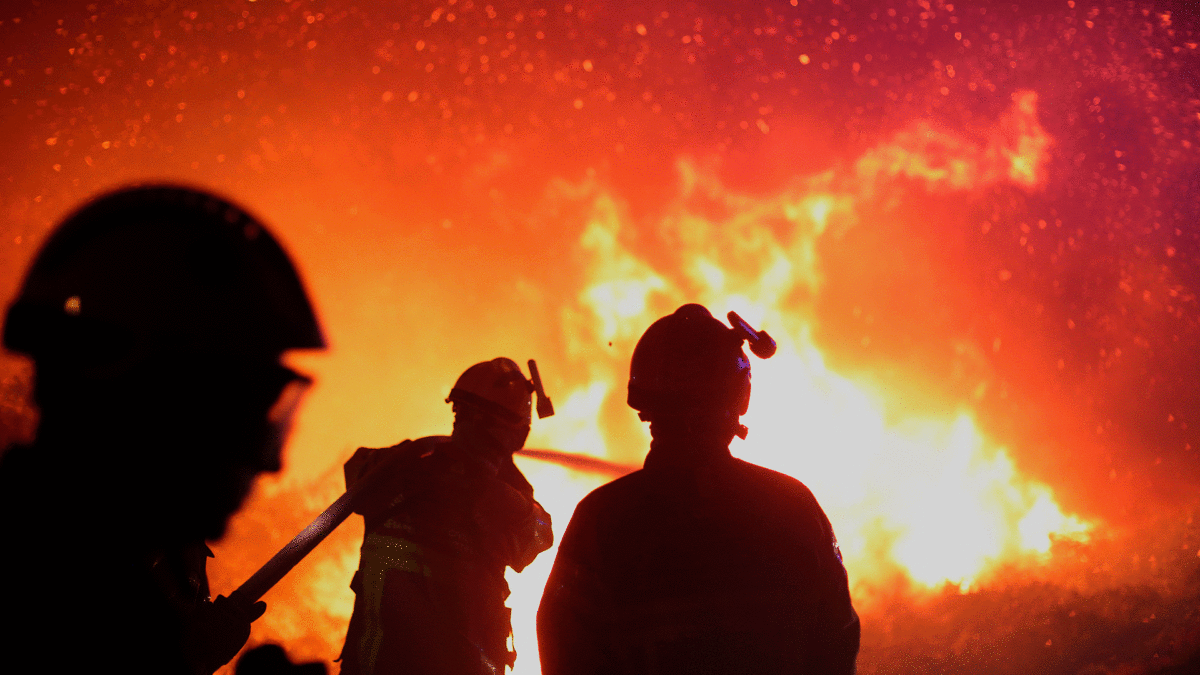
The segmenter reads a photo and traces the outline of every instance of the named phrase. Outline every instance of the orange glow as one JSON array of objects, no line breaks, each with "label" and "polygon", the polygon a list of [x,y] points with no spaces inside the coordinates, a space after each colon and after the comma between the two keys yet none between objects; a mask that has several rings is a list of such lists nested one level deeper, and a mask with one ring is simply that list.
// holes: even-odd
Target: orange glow
[{"label": "orange glow", "polygon": [[[0,140],[0,290],[8,300],[52,226],[89,197],[125,184],[167,181],[213,190],[259,216],[294,259],[327,334],[328,352],[289,355],[286,363],[315,381],[298,403],[281,474],[263,477],[207,563],[213,595],[230,593],[344,491],[341,466],[356,450],[451,431],[448,389],[468,365],[500,356],[537,361],[558,415],[534,422],[529,447],[589,455],[623,467],[641,465],[650,435],[625,403],[630,353],[648,324],[686,302],[705,303],[719,319],[732,309],[779,341],[774,359],[754,359],[753,401],[735,455],[796,476],[813,490],[837,530],[863,626],[862,672],[1084,671],[1177,669],[1200,653],[1197,495],[1196,302],[1200,101],[1189,87],[1200,39],[1197,20],[1128,3],[989,4],[800,2],[728,4],[396,2],[273,3],[238,0],[224,3],[101,3],[87,11],[29,2],[0,17],[0,89],[7,112]],[[248,644],[281,643],[293,659],[335,663],[350,618],[363,519],[353,516],[269,592]],[[526,456],[517,458],[562,533],[580,496],[610,479]],[[37,414],[28,404],[33,369],[28,360],[0,352],[0,444],[32,441]],[[539,672],[533,619],[554,548],[521,574],[510,574],[518,674]]]},{"label": "orange glow", "polygon": [[[755,360],[748,439],[732,446],[736,456],[796,476],[814,491],[838,533],[856,601],[861,606],[898,571],[929,589],[949,583],[966,592],[995,565],[1041,561],[1054,537],[1085,538],[1091,525],[1062,513],[1048,487],[1020,477],[1007,451],[986,438],[969,409],[948,409],[936,414],[906,412],[922,391],[886,391],[831,371],[813,337],[816,325],[813,303],[823,284],[818,242],[855,227],[862,212],[909,180],[932,193],[977,190],[1008,182],[1031,190],[1039,187],[1050,139],[1037,122],[1036,94],[1024,92],[978,143],[918,120],[847,165],[799,179],[779,194],[752,197],[730,189],[691,158],[678,160],[679,184],[658,227],[675,249],[642,254],[620,196],[589,175],[578,183],[552,182],[547,201],[576,204],[584,214],[576,243],[583,280],[557,318],[566,359],[535,353],[555,399],[558,415],[535,423],[529,444],[637,464],[648,446],[648,432],[623,405],[629,353],[646,325],[684,302],[702,302],[720,316],[731,309],[775,336],[780,350],[770,361]],[[273,608],[255,627],[256,640],[284,641],[299,656],[336,654],[354,601],[347,584],[355,569],[362,522],[354,518],[266,598]],[[509,573],[518,674],[539,673],[535,634],[536,610],[556,547],[520,574]],[[608,479],[524,458],[518,460],[561,535],[579,498]],[[396,442],[394,427],[407,437],[448,432],[449,414],[397,390],[422,425],[380,421],[376,430],[358,427],[357,443],[384,445]],[[310,410],[302,416],[293,453],[304,453],[323,437],[342,438],[336,403],[323,399],[319,375]],[[321,478],[319,491],[304,489],[304,511],[316,515],[342,488],[336,464]],[[481,360],[501,353],[526,359],[520,329],[477,354]],[[267,482],[259,498],[266,503],[283,497],[284,483]],[[320,373],[324,356],[298,358],[301,369]],[[445,389],[464,363],[445,365]],[[269,521],[278,532],[288,520],[275,513]],[[297,521],[281,538],[280,544],[305,524]],[[361,387],[375,374],[350,376]]]},{"label": "orange glow", "polygon": [[894,142],[872,149],[857,160],[856,171],[861,188],[870,191],[883,178],[906,178],[921,181],[929,191],[978,189],[982,185],[1008,181],[1025,188],[1038,188],[1044,180],[1043,166],[1052,140],[1037,120],[1037,93],[1030,91],[1018,91],[1013,96],[1013,105],[993,129],[988,130],[985,144],[973,143],[955,133],[933,127],[929,122],[919,121],[895,137]]},{"label": "orange glow", "polygon": [[[785,303],[797,289],[821,292],[816,243],[832,223],[853,226],[859,204],[898,177],[923,179],[930,190],[966,190],[1005,180],[1035,188],[1048,138],[1036,121],[1036,94],[1021,92],[987,146],[981,148],[946,133],[931,138],[921,123],[860,158],[850,179],[833,172],[805,182],[797,191],[759,200],[733,194],[686,162],[681,163],[685,189],[671,218],[679,242],[678,269],[658,269],[621,243],[628,229],[610,195],[596,187],[589,224],[578,244],[591,255],[590,284],[580,295],[573,319],[594,339],[635,341],[646,325],[683,302],[702,301],[719,316],[730,308],[773,333],[780,352],[768,362],[755,360],[752,403],[744,420],[751,430],[748,440],[733,445],[735,455],[798,477],[813,490],[835,525],[858,602],[866,602],[871,582],[882,583],[898,565],[912,580],[932,588],[950,582],[965,591],[995,563],[1036,562],[1049,550],[1051,537],[1085,538],[1089,525],[1061,513],[1049,488],[1020,477],[1005,449],[988,442],[968,411],[948,410],[940,416],[906,416],[887,395],[828,370],[812,337],[813,319]],[[614,452],[594,425],[606,396],[624,396],[625,362],[614,358],[609,369],[570,393],[561,426],[549,424],[530,442],[606,457]],[[511,575],[518,651],[530,650],[536,604],[553,556],[547,554],[522,575]],[[590,481],[563,470],[543,467],[529,476],[560,527]],[[738,207],[726,222],[709,221],[689,209],[687,188],[719,195]],[[794,228],[784,235],[775,235],[760,222],[781,216]],[[535,659],[519,659],[517,673],[538,673]],[[1002,142],[995,140],[1013,128],[1021,133]],[[880,560],[880,536],[889,542]]]}]

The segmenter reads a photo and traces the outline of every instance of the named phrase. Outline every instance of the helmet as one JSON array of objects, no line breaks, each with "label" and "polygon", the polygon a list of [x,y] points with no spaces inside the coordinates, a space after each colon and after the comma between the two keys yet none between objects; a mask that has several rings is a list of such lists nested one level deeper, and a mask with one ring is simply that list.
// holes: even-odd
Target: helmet
[{"label": "helmet", "polygon": [[685,304],[672,314],[659,319],[648,328],[636,345],[631,361],[627,402],[644,421],[659,416],[688,416],[698,414],[730,414],[736,417],[746,413],[750,392],[750,363],[742,348],[743,337],[717,319],[701,304]]},{"label": "helmet", "polygon": [[101,196],[72,214],[50,237],[33,262],[18,297],[8,311],[2,342],[9,349],[41,358],[104,359],[136,357],[154,349],[188,353],[214,353],[252,357],[277,355],[290,348],[324,348],[325,340],[295,268],[276,240],[257,220],[229,202],[197,190],[172,186],[144,186],[123,189]]},{"label": "helmet", "polygon": [[469,404],[509,422],[528,425],[531,421],[532,397],[536,387],[525,378],[518,365],[508,358],[499,357],[492,360],[475,364],[466,370],[457,380],[446,401]]},{"label": "helmet", "polygon": [[[274,238],[256,219],[228,202],[204,192],[175,186],[129,187],[98,197],[71,214],[50,236],[34,260],[4,323],[3,346],[33,356],[38,374],[34,394],[43,411],[38,441],[62,445],[53,454],[75,475],[109,487],[99,499],[114,506],[147,539],[221,536],[227,519],[242,503],[257,473],[277,470],[290,416],[304,379],[279,362],[280,353],[291,348],[322,348],[326,343],[294,266]],[[113,439],[123,444],[121,453],[94,453]]]}]

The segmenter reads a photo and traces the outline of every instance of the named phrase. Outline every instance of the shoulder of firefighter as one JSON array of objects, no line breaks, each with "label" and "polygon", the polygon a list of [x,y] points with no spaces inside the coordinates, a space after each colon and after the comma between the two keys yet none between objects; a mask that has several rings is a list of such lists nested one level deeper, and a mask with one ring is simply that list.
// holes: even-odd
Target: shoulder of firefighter
[{"label": "shoulder of firefighter", "polygon": [[519,572],[554,543],[550,514],[533,498],[533,488],[510,460],[503,464],[495,475],[482,471],[474,471],[470,457],[459,458],[453,454],[450,437],[434,436],[404,442],[387,448],[359,448],[344,466],[347,491],[360,490],[354,499],[354,510],[371,521],[408,503],[423,499],[458,499],[468,508],[478,534],[480,549],[504,564]]},{"label": "shoulder of firefighter", "polygon": [[[597,490],[580,502],[566,529],[538,611],[537,625],[542,672],[548,675],[591,675],[638,672],[688,672],[695,659],[753,653],[763,657],[763,667],[749,672],[793,672],[779,664],[805,663],[814,672],[842,675],[854,674],[860,634],[859,620],[851,604],[846,575],[833,531],[822,510],[802,483],[756,468],[748,474],[741,470],[730,473],[757,476],[746,485],[780,508],[764,510],[745,504],[744,541],[782,541],[759,550],[785,553],[780,556],[755,556],[741,563],[729,534],[713,533],[711,557],[693,567],[716,567],[728,582],[723,585],[699,583],[686,589],[674,586],[673,576],[681,568],[656,557],[637,554],[660,535],[669,542],[656,555],[674,559],[685,552],[643,507],[656,502],[646,497],[649,487],[628,476]],[[647,670],[647,664],[659,658],[672,658],[673,670]],[[649,594],[635,597],[622,590],[637,582]],[[689,651],[701,635],[708,648],[702,654]],[[659,595],[656,588],[673,588]]]},{"label": "shoulder of firefighter", "polygon": [[416,441],[406,440],[393,446],[382,448],[372,448],[360,447],[344,465],[344,473],[347,491],[356,493],[352,502],[354,512],[370,519],[396,505],[412,489],[420,460],[431,455],[438,442],[448,441],[448,437],[427,437]]},{"label": "shoulder of firefighter", "polygon": [[223,596],[211,600],[206,569],[207,559],[214,556],[211,550],[202,540],[194,540],[157,552],[151,570],[158,588],[180,619],[183,630],[182,648],[187,661],[190,675],[210,675],[231,660],[245,644],[251,632],[251,624],[265,612],[266,602],[259,601],[247,606]]}]

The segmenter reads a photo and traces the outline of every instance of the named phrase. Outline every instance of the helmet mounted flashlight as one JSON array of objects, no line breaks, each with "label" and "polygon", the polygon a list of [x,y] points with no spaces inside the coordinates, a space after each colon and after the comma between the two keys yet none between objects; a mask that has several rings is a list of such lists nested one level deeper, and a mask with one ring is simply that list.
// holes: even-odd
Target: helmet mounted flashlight
[{"label": "helmet mounted flashlight", "polygon": [[727,317],[735,333],[741,338],[748,342],[751,352],[762,359],[770,358],[775,354],[777,347],[776,342],[764,331],[756,331],[741,317],[735,311],[729,311]]},{"label": "helmet mounted flashlight", "polygon": [[527,361],[530,373],[530,377],[537,399],[536,408],[539,419],[546,418],[555,414],[552,402],[544,391],[543,384],[535,360],[531,359]]}]

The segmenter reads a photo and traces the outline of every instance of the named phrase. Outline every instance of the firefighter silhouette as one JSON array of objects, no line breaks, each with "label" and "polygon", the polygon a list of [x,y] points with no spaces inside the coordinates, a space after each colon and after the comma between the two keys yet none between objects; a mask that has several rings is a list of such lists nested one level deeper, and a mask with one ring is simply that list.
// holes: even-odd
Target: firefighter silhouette
[{"label": "firefighter silhouette", "polygon": [[503,673],[516,659],[508,644],[511,628],[505,567],[521,571],[553,543],[549,514],[534,500],[532,487],[513,463],[513,453],[522,448],[531,427],[531,395],[537,391],[539,418],[554,413],[544,395],[534,361],[529,361],[533,382],[525,378],[517,364],[505,357],[470,366],[458,379],[446,400],[453,403],[454,422],[451,436],[428,437],[381,449],[360,448],[345,465],[347,488],[371,471],[387,471],[385,481],[359,499],[354,510],[366,518],[360,565],[351,585],[357,597],[341,658],[343,674],[465,675]]},{"label": "firefighter silhouette", "polygon": [[652,441],[643,469],[596,489],[580,502],[564,534],[538,613],[539,648],[544,675],[610,675],[816,673],[823,675],[853,673],[859,642],[859,621],[850,601],[847,578],[830,523],[807,487],[791,477],[733,458],[728,447],[733,437],[746,434],[738,419],[746,412],[750,394],[750,363],[740,344],[745,337],[760,356],[770,356],[775,343],[730,312],[732,330],[699,305],[687,304],[650,326],[637,344],[631,362],[627,401],[650,426]]},{"label": "firefighter silhouette", "polygon": [[219,538],[259,472],[279,470],[282,442],[307,379],[280,364],[285,350],[323,348],[325,342],[304,288],[285,252],[262,224],[236,206],[204,192],[173,186],[146,186],[113,191],[86,204],[54,230],[32,264],[4,323],[3,346],[32,358],[36,372],[34,399],[41,415],[34,443],[8,449],[0,460],[0,592],[8,621],[0,636],[5,670],[12,672],[91,672],[113,667],[129,673],[210,673],[235,655],[266,604],[240,608],[224,597],[210,602],[205,565],[208,540]]}]

